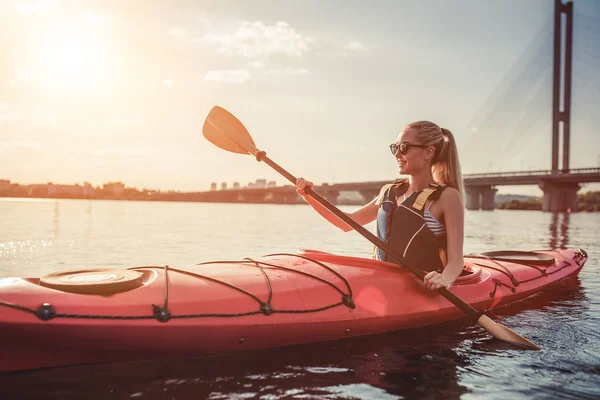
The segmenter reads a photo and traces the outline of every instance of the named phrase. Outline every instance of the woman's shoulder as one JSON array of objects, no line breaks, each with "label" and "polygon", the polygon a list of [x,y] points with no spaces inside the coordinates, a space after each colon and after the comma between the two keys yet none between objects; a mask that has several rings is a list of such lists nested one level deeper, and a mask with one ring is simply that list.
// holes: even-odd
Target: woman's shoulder
[{"label": "woman's shoulder", "polygon": [[384,184],[380,189],[379,193],[375,199],[375,203],[376,205],[380,205],[387,190],[393,187],[399,188],[400,187],[409,182],[408,181],[407,179],[399,179],[391,183]]},{"label": "woman's shoulder", "polygon": [[447,185],[440,185],[443,187],[442,194],[448,196],[448,193],[453,193],[449,195],[451,196],[460,196],[460,195],[459,191],[455,188],[451,186]]},{"label": "woman's shoulder", "polygon": [[381,194],[391,187],[396,187],[401,186],[409,182],[408,181],[407,179],[399,179],[393,182],[384,184],[381,188],[380,191]]},{"label": "woman's shoulder", "polygon": [[451,206],[456,205],[462,205],[463,201],[460,192],[455,188],[450,186],[446,186],[440,195],[439,201],[444,204]]}]

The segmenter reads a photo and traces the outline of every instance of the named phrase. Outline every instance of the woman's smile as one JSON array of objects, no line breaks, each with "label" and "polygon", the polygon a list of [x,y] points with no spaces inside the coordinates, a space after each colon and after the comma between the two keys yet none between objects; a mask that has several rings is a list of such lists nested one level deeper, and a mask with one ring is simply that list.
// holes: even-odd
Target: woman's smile
[{"label": "woman's smile", "polygon": [[400,169],[403,169],[407,164],[407,160],[403,158],[400,158],[396,157],[397,162]]}]

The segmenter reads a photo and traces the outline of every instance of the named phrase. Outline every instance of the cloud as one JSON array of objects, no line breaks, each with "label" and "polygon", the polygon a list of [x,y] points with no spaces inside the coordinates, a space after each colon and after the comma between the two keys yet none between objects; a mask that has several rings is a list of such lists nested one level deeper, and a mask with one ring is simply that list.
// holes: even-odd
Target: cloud
[{"label": "cloud", "polygon": [[264,67],[264,63],[261,61],[252,61],[254,62],[250,62],[248,65],[253,68],[262,68]]},{"label": "cloud", "polygon": [[248,71],[243,69],[239,69],[235,70],[216,70],[207,72],[202,79],[202,81],[207,82],[219,82],[237,84],[241,84],[245,82],[249,79],[250,75]]},{"label": "cloud", "polygon": [[364,51],[368,50],[361,42],[353,40],[351,40],[346,44],[345,49],[345,50],[352,51]]},{"label": "cloud", "polygon": [[261,22],[239,21],[233,32],[223,34],[209,33],[201,37],[198,41],[207,45],[216,47],[219,54],[230,55],[236,55],[246,57],[255,57],[268,56],[272,54],[281,54],[293,57],[300,57],[310,50],[310,44],[314,39],[300,34],[286,22],[278,22],[273,25],[267,25]]},{"label": "cloud", "polygon": [[15,9],[20,13],[24,15],[44,14],[51,8],[52,4],[52,0],[35,0],[28,3],[22,2],[18,2],[14,4]]},{"label": "cloud", "polygon": [[179,28],[172,28],[168,30],[167,34],[173,36],[177,38],[181,38],[185,37],[187,33],[185,29]]}]

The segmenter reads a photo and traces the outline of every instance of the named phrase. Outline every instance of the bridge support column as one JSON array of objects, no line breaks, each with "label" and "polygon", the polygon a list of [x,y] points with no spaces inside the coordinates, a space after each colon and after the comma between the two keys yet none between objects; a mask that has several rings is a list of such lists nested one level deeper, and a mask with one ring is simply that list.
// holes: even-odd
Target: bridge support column
[{"label": "bridge support column", "polygon": [[334,205],[337,204],[337,199],[339,195],[339,192],[337,191],[326,191],[322,196],[329,202]]},{"label": "bridge support column", "polygon": [[479,210],[481,206],[480,198],[480,194],[479,190],[476,190],[479,188],[473,187],[467,187],[466,190],[467,200],[466,204],[466,208],[469,210]]},{"label": "bridge support column", "polygon": [[284,203],[287,204],[299,204],[304,203],[304,202],[301,197],[297,193],[293,193],[286,196],[285,195]]},{"label": "bridge support column", "polygon": [[285,198],[285,204],[305,204],[305,202],[299,194],[294,191],[295,192],[286,195]]},{"label": "bridge support column", "polygon": [[484,210],[494,210],[495,208],[495,194],[498,190],[492,187],[481,188],[481,209]]},{"label": "bridge support column", "polygon": [[545,182],[543,182],[539,185],[543,192],[542,210],[548,212],[576,212],[578,207],[577,197],[577,193],[580,188],[580,185],[576,183],[568,183],[560,184]]},{"label": "bridge support column", "polygon": [[329,202],[332,204],[337,204],[337,199],[340,193],[339,191],[329,188],[330,185],[328,183],[324,183],[319,187],[315,187],[314,190],[327,200]]},{"label": "bridge support column", "polygon": [[494,201],[497,190],[492,186],[467,186],[466,189],[467,198],[466,205],[467,210],[494,210],[495,206],[495,202]]},{"label": "bridge support column", "polygon": [[279,204],[285,204],[289,203],[288,195],[285,193],[270,193],[265,196],[264,201],[268,203]]},{"label": "bridge support column", "polygon": [[362,196],[364,200],[365,205],[366,204],[372,200],[379,194],[380,190],[380,189],[375,190],[371,189],[372,190],[363,189],[365,190],[360,190],[359,192]]}]

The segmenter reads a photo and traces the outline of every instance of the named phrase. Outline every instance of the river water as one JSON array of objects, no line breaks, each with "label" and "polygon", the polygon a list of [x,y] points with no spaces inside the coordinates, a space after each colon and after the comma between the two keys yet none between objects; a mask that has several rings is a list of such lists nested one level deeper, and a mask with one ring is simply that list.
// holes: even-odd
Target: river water
[{"label": "river water", "polygon": [[[278,349],[175,360],[159,360],[79,366],[0,375],[0,398],[121,399],[322,399],[461,398],[465,399],[548,398],[600,398],[600,213],[553,214],[534,211],[466,211],[465,254],[502,249],[523,250],[558,248],[584,248],[591,257],[579,276],[562,282],[521,303],[495,311],[494,319],[538,344],[542,351],[520,351],[491,338],[485,331],[462,320],[433,327]],[[0,277],[19,276],[35,277],[58,270],[88,267],[130,267],[142,265],[175,265],[214,260],[238,259],[276,252],[295,252],[300,247],[369,258],[373,247],[356,232],[344,233],[331,226],[306,205],[278,205],[28,199],[0,199]],[[342,210],[349,211],[356,207],[343,205]]]}]

